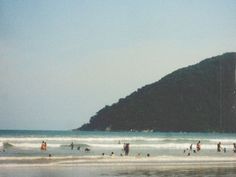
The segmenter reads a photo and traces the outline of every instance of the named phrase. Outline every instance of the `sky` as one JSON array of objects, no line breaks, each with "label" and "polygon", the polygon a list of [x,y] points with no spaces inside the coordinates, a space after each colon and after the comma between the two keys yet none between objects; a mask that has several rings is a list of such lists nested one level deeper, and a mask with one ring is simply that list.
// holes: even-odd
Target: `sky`
[{"label": "sky", "polygon": [[157,81],[169,73],[179,68],[195,64],[203,59],[229,52],[236,51],[236,0],[118,0],[43,0],[39,1],[29,0],[0,0],[0,129],[60,130],[69,130],[80,126],[85,123],[102,108],[106,105],[110,105],[125,97],[143,86]]}]

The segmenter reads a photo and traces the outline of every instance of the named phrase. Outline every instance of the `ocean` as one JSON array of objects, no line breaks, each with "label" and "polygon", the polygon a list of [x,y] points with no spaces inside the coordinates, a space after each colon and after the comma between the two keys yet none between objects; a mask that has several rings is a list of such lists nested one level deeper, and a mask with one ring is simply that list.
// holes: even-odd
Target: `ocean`
[{"label": "ocean", "polygon": [[[233,143],[236,143],[236,133],[193,133],[153,132],[121,132],[81,131],[40,131],[18,130],[0,130],[0,177],[6,177],[15,176],[20,177],[37,176],[66,176],[70,177],[75,176],[87,177],[96,176],[158,176],[194,176],[201,168],[201,176],[211,176],[212,174],[218,176],[236,176],[236,153],[233,152]],[[129,152],[128,157],[124,155],[123,147],[125,143],[129,143]],[[45,151],[40,149],[42,141],[47,142],[47,150]],[[222,151],[217,153],[217,144],[220,141],[222,145]],[[200,141],[201,149],[198,153],[196,150],[196,143]],[[192,150],[189,149],[192,143]],[[71,145],[73,141],[73,150]]]}]

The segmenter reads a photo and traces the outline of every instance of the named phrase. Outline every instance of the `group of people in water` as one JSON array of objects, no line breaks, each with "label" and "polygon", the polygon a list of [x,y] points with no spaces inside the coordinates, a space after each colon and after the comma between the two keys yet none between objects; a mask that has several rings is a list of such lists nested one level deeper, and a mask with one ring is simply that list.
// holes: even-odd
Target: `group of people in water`
[{"label": "group of people in water", "polygon": [[[129,153],[129,143],[124,143],[122,151],[124,151],[125,156],[127,156]],[[74,148],[74,144],[73,141],[70,145],[71,150],[75,149]],[[90,150],[87,146],[84,150],[85,152],[89,152]],[[111,154],[111,156],[115,155],[114,152],[111,152],[110,156]],[[79,146],[78,145],[77,150],[80,150],[81,147]],[[105,154],[106,153],[102,153],[103,157]],[[123,156],[123,154],[119,154],[122,156]],[[120,140],[119,143],[117,144],[120,144]]]},{"label": "group of people in water", "polygon": [[[223,148],[221,143],[220,141],[217,145],[217,152],[221,152],[222,151],[226,153],[226,148],[225,147]],[[236,153],[236,143],[233,143],[233,152]]]},{"label": "group of people in water", "polygon": [[[73,141],[70,145],[71,150],[73,150],[75,145],[74,145]],[[85,152],[89,152],[90,150],[87,146],[84,150]],[[79,145],[77,148],[78,152],[81,148]]]},{"label": "group of people in water", "polygon": [[[201,149],[201,143],[199,140],[196,145],[196,150],[193,150],[193,144],[190,145],[189,150],[188,148],[184,150],[184,152],[185,154],[188,150],[188,154],[186,155],[190,156],[191,153],[189,152],[191,152],[195,153],[200,151]],[[222,152],[222,150],[225,154],[226,153],[226,149],[225,147],[223,148],[221,143],[220,141],[217,145],[217,152]],[[236,153],[236,143],[233,143],[233,152]]]},{"label": "group of people in water", "polygon": [[[189,148],[185,149],[184,152],[185,154],[187,151],[187,156],[190,156],[191,154],[191,152],[196,153],[200,151],[201,151],[201,141],[198,141],[196,144],[196,149],[193,149],[193,144],[190,145]],[[128,156],[129,154],[130,149],[130,145],[129,143],[125,143],[124,142],[122,151],[123,151],[125,156]],[[219,141],[217,144],[217,152],[222,152],[222,151],[226,153],[226,148],[224,147],[223,149],[221,141],[220,143]],[[40,151],[46,151],[47,149],[47,143],[44,141],[42,141],[40,149],[42,150]],[[233,152],[236,153],[236,143],[233,143]],[[75,146],[73,142],[69,145],[71,149],[72,150],[73,150]],[[90,150],[87,146],[84,150],[85,152],[89,152]],[[114,152],[111,152],[110,156],[116,155],[114,153]],[[77,150],[80,150],[81,147],[79,146],[78,145]],[[141,155],[139,152],[137,156],[141,156]],[[148,152],[147,157],[151,156],[150,155]],[[103,157],[105,154],[106,153],[102,153]],[[121,153],[120,156],[123,156],[123,153]],[[51,154],[49,154],[49,157],[51,157]],[[119,143],[117,144],[120,144],[120,140]]]},{"label": "group of people in water", "polygon": [[[129,145],[131,144],[127,143],[124,143],[123,145],[123,149],[121,150],[125,153],[123,154],[124,153],[120,153],[120,156],[125,156],[123,155],[128,156],[129,155],[129,151],[130,149]],[[113,152],[111,152],[110,156],[114,156],[116,154]],[[141,155],[141,153],[139,153],[138,152],[137,157],[140,157]],[[147,157],[150,157],[150,155],[148,152]],[[104,154],[106,153],[102,153],[102,156],[106,155]],[[121,144],[119,140],[118,144]]]},{"label": "group of people in water", "polygon": [[201,144],[200,143],[202,142],[198,141],[196,145],[196,149],[197,150],[193,149],[193,144],[191,144],[189,148],[185,149],[184,148],[184,152],[185,154],[188,150],[188,154],[186,155],[190,156],[191,153],[190,152],[196,153],[197,152],[201,150]]},{"label": "group of people in water", "polygon": [[40,149],[43,151],[46,151],[47,149],[47,143],[44,141],[42,141]]},{"label": "group of people in water", "polygon": [[[74,149],[74,145],[73,141],[70,145],[72,151]],[[77,150],[80,150],[80,146],[79,147],[78,145]]]},{"label": "group of people in water", "polygon": [[[122,151],[123,150],[126,156],[129,154],[129,143],[124,143],[123,147]],[[73,150],[75,145],[74,144],[72,141],[70,145],[71,150]],[[87,146],[84,150],[85,152],[89,152],[90,150]],[[79,146],[78,145],[77,150],[80,150],[81,147]],[[114,155],[114,152],[112,152],[111,155]],[[103,155],[105,155],[104,152]],[[120,142],[119,143],[120,145]]]}]

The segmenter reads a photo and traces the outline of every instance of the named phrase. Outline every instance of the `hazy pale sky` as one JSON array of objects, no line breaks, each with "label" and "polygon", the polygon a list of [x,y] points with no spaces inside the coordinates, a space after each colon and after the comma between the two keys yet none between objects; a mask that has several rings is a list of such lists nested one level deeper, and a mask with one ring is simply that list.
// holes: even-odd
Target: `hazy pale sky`
[{"label": "hazy pale sky", "polygon": [[42,0],[38,1],[30,0],[0,0],[0,129],[69,129],[76,128],[89,121],[90,117],[106,105],[110,105],[141,87],[156,81],[178,68],[194,64],[205,58],[236,50],[236,0],[230,0],[107,0]]}]

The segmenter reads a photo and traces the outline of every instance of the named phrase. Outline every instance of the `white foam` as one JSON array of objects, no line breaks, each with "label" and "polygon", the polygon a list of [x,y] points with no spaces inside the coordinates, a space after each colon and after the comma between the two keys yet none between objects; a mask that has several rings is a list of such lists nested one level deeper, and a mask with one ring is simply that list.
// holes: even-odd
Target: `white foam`
[{"label": "white foam", "polygon": [[[30,143],[11,143],[14,147],[25,148],[40,148],[41,146],[41,144],[37,143],[36,144]],[[62,145],[59,144],[47,144],[47,147],[58,148]]]},{"label": "white foam", "polygon": [[[187,142],[191,141],[194,143],[196,143],[200,138],[173,138],[169,137],[163,138],[144,137],[140,136],[141,137],[0,137],[0,142],[33,142],[52,141],[69,142],[73,141],[82,142],[123,142],[121,143],[128,142],[142,141],[145,142],[152,142],[171,141],[187,141]],[[231,143],[236,142],[236,138],[224,139],[213,139],[201,138],[201,140],[202,142],[207,141],[205,142],[210,142],[217,143],[215,142]]]},{"label": "white foam", "polygon": [[[147,148],[160,149],[181,149],[183,150],[189,148],[190,144],[188,143],[166,143],[164,144],[130,144],[130,148],[147,149]],[[121,144],[93,144],[89,143],[88,145],[91,147],[100,148],[110,148],[108,149],[114,148],[119,149],[123,148],[123,145]],[[202,149],[215,150],[217,148],[216,144],[202,144],[201,147]],[[232,149],[234,147],[231,145],[222,145],[222,148]],[[196,145],[193,145],[193,149],[196,149]]]},{"label": "white foam", "polygon": [[[130,146],[130,148],[142,149],[151,149],[149,148],[156,149],[185,149],[189,148],[190,144],[188,143],[154,143],[150,144],[140,143],[131,143]],[[123,148],[123,144],[105,143],[88,143],[85,145],[87,145],[93,148],[97,148],[114,149],[121,149]],[[42,143],[33,143],[11,142],[7,142],[13,145],[14,147],[19,148],[26,148],[24,149],[31,148],[40,148],[41,144]],[[217,146],[216,144],[201,144],[201,148],[210,150],[212,149],[216,150]],[[47,147],[52,148],[59,148],[63,145],[68,145],[70,144],[66,144],[52,143],[48,142],[47,145]],[[223,143],[222,148],[232,149],[234,147],[230,144],[224,144]],[[193,148],[194,149],[196,149],[196,145],[194,143]],[[4,143],[1,143],[1,147],[2,145]]]},{"label": "white foam", "polygon": [[95,142],[93,141],[100,142],[107,142],[105,141],[112,142],[117,142],[122,141],[120,142],[131,141],[162,141],[166,139],[164,138],[156,138],[138,137],[105,137],[107,138],[101,137],[95,137],[91,138],[85,137],[29,137],[0,137],[0,141],[4,142],[9,141],[22,141],[26,142],[31,141],[78,141]]},{"label": "white foam", "polygon": [[[28,136],[24,137],[0,137],[0,147],[2,147],[4,142],[11,143],[14,147],[25,148],[40,148],[42,141],[46,141],[48,147],[54,148],[58,148],[62,145],[68,145],[73,141],[75,145],[81,144],[85,144],[91,147],[98,148],[108,148],[123,149],[123,143],[130,143],[130,147],[133,148],[143,149],[147,148],[162,149],[184,149],[188,148],[193,142],[193,148],[196,148],[196,142],[198,141],[198,137],[191,138],[179,137],[155,137],[151,136],[147,137],[143,136],[128,136],[124,137],[120,136],[104,136],[106,137],[98,136],[92,136],[88,137],[83,136],[69,137],[32,137]],[[215,139],[213,138],[207,139],[209,138],[201,138],[201,143],[202,149],[216,149],[216,145],[218,142],[222,142],[222,147],[232,149],[233,147],[232,143],[236,142],[236,138],[230,138]],[[117,143],[120,142],[120,144]]]}]

